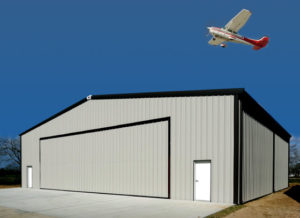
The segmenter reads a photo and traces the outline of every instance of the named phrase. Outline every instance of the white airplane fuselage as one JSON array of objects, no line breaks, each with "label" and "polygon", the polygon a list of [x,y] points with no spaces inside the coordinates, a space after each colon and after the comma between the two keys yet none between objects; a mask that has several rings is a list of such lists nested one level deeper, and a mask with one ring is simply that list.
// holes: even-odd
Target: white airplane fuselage
[{"label": "white airplane fuselage", "polygon": [[247,45],[252,45],[254,44],[250,42],[251,40],[236,33],[231,32],[222,28],[214,27],[208,27],[209,32],[215,39],[218,38],[225,40],[223,41],[228,41],[232,42],[239,43]]},{"label": "white airplane fuselage", "polygon": [[260,39],[252,39],[239,35],[238,32],[246,23],[251,15],[250,11],[246,9],[243,9],[227,23],[224,28],[214,27],[207,27],[212,37],[213,38],[208,41],[208,44],[215,46],[219,45],[224,48],[227,46],[226,42],[231,42],[254,46],[253,47],[254,50],[258,50],[265,47],[268,43],[269,41],[269,37],[265,36]]}]

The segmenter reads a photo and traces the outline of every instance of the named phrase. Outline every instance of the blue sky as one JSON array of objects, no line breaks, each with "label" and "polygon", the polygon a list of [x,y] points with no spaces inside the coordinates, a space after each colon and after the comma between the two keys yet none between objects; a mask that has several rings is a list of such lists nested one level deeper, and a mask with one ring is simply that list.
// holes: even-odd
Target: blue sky
[{"label": "blue sky", "polygon": [[[0,137],[15,137],[21,132],[90,94],[120,93],[154,91],[232,88],[243,87],[276,119],[294,136],[300,136],[299,96],[300,88],[299,52],[300,48],[298,41],[300,31],[298,22],[300,18],[299,11],[300,4],[296,1],[243,1],[239,0],[217,1],[196,0],[192,1],[163,0],[135,1],[127,0],[113,1],[75,1],[54,0],[48,1],[0,1],[0,100]],[[251,10],[253,14],[240,33],[251,38],[259,38],[267,34],[270,38],[270,44],[262,50],[254,51],[249,46],[230,44],[226,49],[209,46],[206,26],[223,26],[237,13],[244,8]]]}]

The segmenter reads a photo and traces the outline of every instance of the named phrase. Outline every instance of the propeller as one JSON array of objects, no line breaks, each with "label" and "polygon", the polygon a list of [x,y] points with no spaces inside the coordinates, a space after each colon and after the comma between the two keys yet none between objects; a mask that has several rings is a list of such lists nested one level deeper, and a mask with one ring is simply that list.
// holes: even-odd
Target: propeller
[{"label": "propeller", "polygon": [[207,31],[206,37],[212,36],[211,35],[209,31],[209,27],[206,27]]},{"label": "propeller", "polygon": [[211,35],[209,32],[208,26],[209,27],[211,27],[216,25],[216,21],[214,20],[210,20],[206,22],[205,30],[206,28],[205,33],[206,31],[206,37],[212,36]]}]

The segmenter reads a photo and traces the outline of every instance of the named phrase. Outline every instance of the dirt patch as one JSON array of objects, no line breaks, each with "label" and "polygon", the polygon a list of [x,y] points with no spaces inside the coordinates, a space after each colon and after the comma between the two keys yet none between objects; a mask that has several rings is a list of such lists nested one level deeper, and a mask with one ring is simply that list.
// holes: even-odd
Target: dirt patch
[{"label": "dirt patch", "polygon": [[300,184],[294,184],[288,188],[278,192],[272,194],[265,197],[245,204],[245,207],[228,215],[226,218],[235,218],[239,217],[252,218],[273,217],[300,218],[300,204],[297,200],[299,199],[299,195]]},{"label": "dirt patch", "polygon": [[18,185],[0,185],[0,189],[13,188],[18,188],[22,186]]}]

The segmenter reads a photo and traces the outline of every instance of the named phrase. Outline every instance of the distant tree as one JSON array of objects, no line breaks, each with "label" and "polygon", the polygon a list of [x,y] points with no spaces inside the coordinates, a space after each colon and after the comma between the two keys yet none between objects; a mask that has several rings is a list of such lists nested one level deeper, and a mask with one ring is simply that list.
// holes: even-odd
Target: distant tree
[{"label": "distant tree", "polygon": [[300,175],[300,155],[299,151],[300,143],[300,139],[298,138],[293,137],[291,141],[290,152],[289,172],[289,174],[295,176],[295,177],[299,177]]},{"label": "distant tree", "polygon": [[5,159],[5,155],[6,156],[4,151],[3,150],[1,146],[1,137],[0,139],[0,165],[1,167],[2,163],[6,161]]},{"label": "distant tree", "polygon": [[10,168],[15,168],[19,170],[20,170],[21,166],[21,156],[20,143],[20,139],[18,138],[13,139],[9,138],[0,138],[0,160],[4,162],[5,161]]},{"label": "distant tree", "polygon": [[299,154],[297,146],[297,144],[292,144],[290,147],[290,164],[292,165],[296,165],[299,161]]}]

